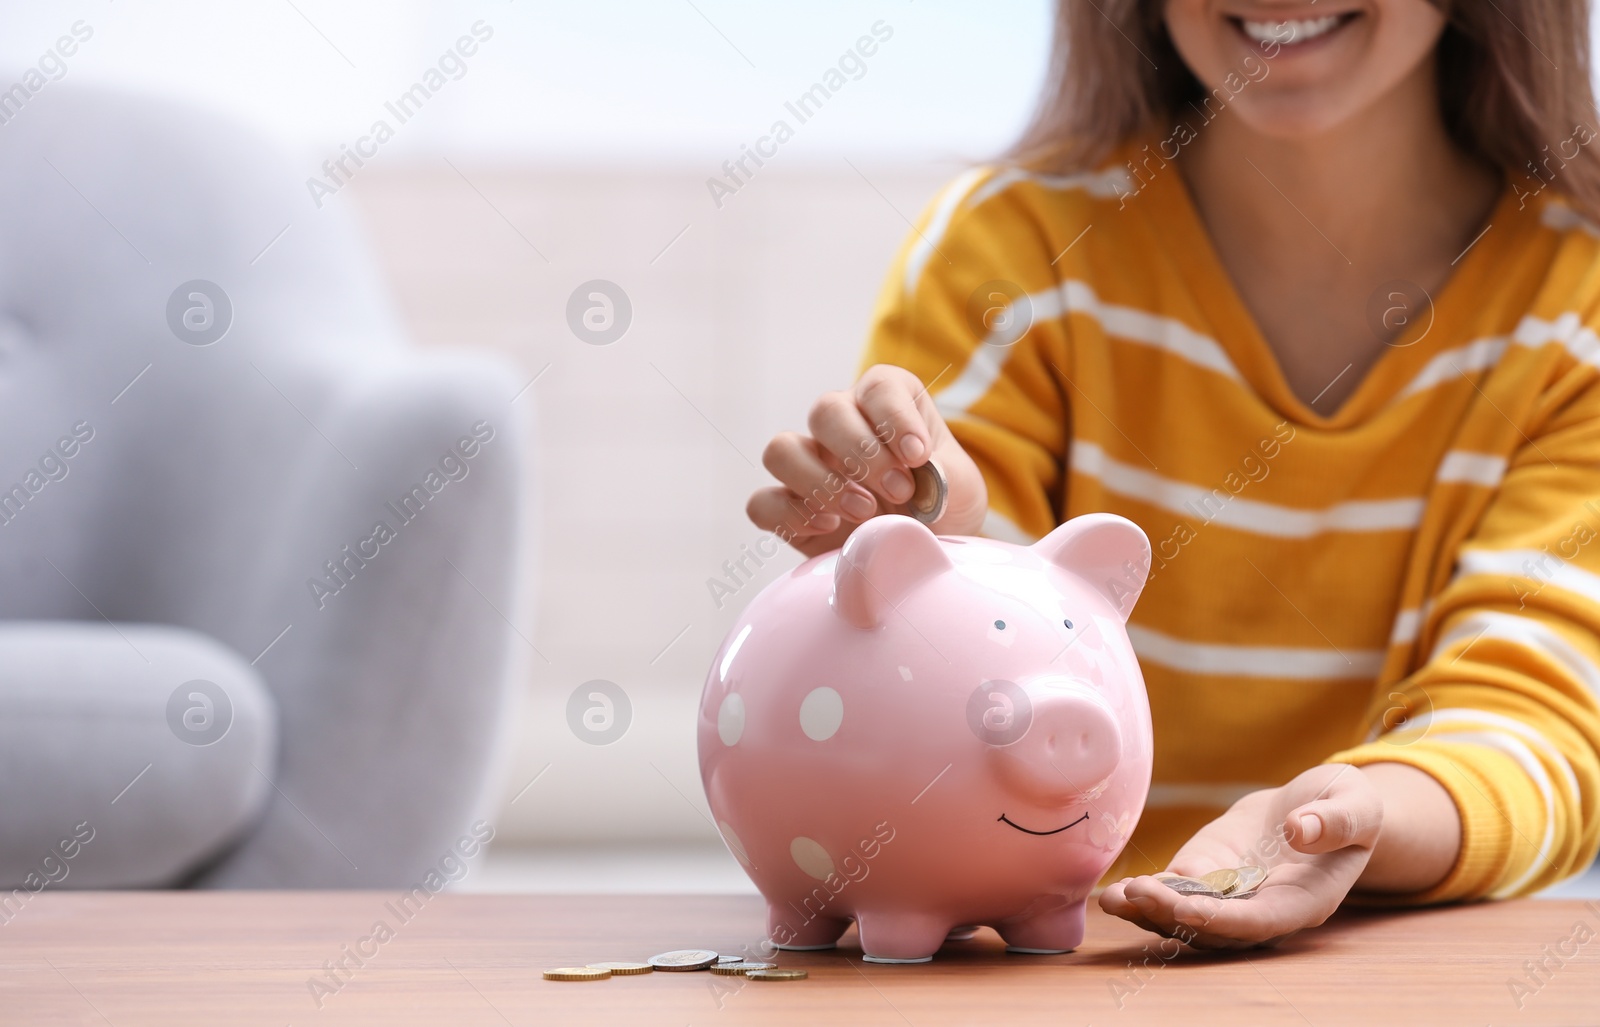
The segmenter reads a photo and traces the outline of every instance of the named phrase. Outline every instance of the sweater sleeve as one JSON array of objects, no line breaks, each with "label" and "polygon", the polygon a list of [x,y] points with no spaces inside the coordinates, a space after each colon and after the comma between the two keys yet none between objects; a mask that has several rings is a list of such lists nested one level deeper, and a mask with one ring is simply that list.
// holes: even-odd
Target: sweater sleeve
[{"label": "sweater sleeve", "polygon": [[1067,440],[1066,374],[1069,369],[1064,324],[1048,314],[1056,296],[1047,241],[1015,191],[988,188],[1000,172],[980,167],[957,179],[935,197],[904,244],[881,291],[862,365],[893,364],[911,371],[924,382],[955,437],[976,462],[988,487],[990,512],[981,532],[1011,542],[1031,542],[1056,527]]},{"label": "sweater sleeve", "polygon": [[1331,756],[1330,763],[1401,762],[1429,773],[1450,793],[1464,827],[1461,851],[1453,870],[1435,888],[1396,900],[1411,904],[1529,894],[1582,870],[1594,859],[1600,840],[1600,565],[1600,387],[1593,364],[1579,361],[1543,394],[1540,410],[1509,461],[1499,489],[1472,531],[1455,550],[1453,572],[1426,610],[1422,642],[1432,645],[1422,666],[1395,686],[1374,712],[1374,740]]}]

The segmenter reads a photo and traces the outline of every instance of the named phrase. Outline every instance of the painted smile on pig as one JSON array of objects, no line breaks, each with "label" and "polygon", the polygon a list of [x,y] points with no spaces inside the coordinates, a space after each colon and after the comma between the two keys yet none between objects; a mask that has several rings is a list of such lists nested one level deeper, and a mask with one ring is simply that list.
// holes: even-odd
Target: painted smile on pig
[{"label": "painted smile on pig", "polygon": [[1037,836],[1045,836],[1057,834],[1065,831],[1079,823],[1089,819],[1089,813],[1084,813],[1080,818],[1062,827],[1046,831],[1036,831],[1021,826],[1012,821],[1004,814],[997,819],[1022,832]]}]

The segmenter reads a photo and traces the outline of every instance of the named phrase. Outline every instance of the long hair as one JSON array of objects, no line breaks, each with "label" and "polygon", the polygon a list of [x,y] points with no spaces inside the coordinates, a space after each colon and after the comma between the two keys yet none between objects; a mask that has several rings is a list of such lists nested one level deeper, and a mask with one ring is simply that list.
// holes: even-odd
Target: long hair
[{"label": "long hair", "polygon": [[[1600,218],[1600,156],[1587,144],[1600,138],[1591,73],[1588,0],[1529,0],[1517,4],[1482,0],[1431,0],[1445,12],[1448,24],[1437,46],[1437,79],[1443,121],[1452,139],[1464,150],[1512,175],[1529,175],[1554,186],[1591,218]],[[1058,0],[1051,60],[1045,89],[1029,125],[1005,158],[1042,171],[1067,172],[1093,169],[1129,138],[1188,117],[1184,111],[1207,91],[1182,62],[1168,35],[1162,12],[1163,0]]]}]

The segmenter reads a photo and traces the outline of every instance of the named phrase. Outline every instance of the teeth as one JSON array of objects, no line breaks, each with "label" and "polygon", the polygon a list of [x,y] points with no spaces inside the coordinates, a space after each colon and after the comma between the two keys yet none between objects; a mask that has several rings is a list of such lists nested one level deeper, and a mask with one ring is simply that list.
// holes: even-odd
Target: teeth
[{"label": "teeth", "polygon": [[1281,45],[1291,45],[1319,37],[1339,25],[1341,21],[1341,15],[1329,15],[1321,18],[1271,22],[1244,20],[1242,24],[1245,34],[1257,43],[1277,43]]}]

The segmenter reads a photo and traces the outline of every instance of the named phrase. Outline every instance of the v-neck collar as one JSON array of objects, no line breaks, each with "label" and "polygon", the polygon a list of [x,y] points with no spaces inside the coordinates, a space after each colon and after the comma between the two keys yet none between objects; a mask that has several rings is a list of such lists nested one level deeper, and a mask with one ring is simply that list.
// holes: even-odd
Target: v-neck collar
[{"label": "v-neck collar", "polygon": [[1153,236],[1160,240],[1216,338],[1248,386],[1282,416],[1307,427],[1335,430],[1356,426],[1381,410],[1428,361],[1460,341],[1450,335],[1475,322],[1472,312],[1493,289],[1492,277],[1538,219],[1535,205],[1520,210],[1515,191],[1506,184],[1477,240],[1467,249],[1433,300],[1433,319],[1414,324],[1382,351],[1353,392],[1329,415],[1319,414],[1293,392],[1271,347],[1221,261],[1178,165],[1173,161],[1149,179],[1134,202],[1150,220]]}]

